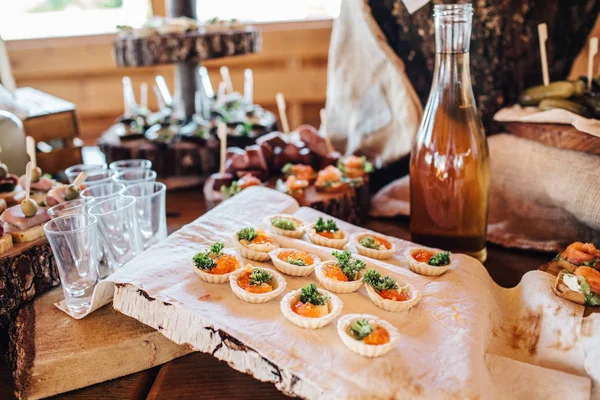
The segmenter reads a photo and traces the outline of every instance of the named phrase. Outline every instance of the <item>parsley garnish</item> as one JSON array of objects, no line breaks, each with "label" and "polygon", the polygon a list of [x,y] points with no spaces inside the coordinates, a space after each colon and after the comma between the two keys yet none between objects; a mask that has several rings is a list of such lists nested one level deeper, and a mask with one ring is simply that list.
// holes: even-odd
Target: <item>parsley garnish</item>
[{"label": "parsley garnish", "polygon": [[594,266],[598,263],[598,259],[593,259],[584,262],[579,265],[580,266],[596,267]]},{"label": "parsley garnish", "polygon": [[374,327],[369,322],[367,319],[361,319],[355,321],[350,327],[350,332],[355,339],[359,340],[363,339],[369,335],[374,331]]},{"label": "parsley garnish", "polygon": [[322,217],[319,217],[314,227],[317,233],[329,231],[330,232],[335,232],[339,231],[339,229],[336,223],[333,219],[329,219],[325,222]]},{"label": "parsley garnish", "polygon": [[254,268],[251,274],[250,275],[250,284],[254,286],[259,286],[263,283],[267,283],[274,277],[269,272],[261,268]]},{"label": "parsley garnish", "polygon": [[222,251],[224,248],[224,244],[221,242],[216,242],[208,249],[203,252],[198,253],[193,257],[193,261],[196,267],[203,270],[210,271],[216,266],[215,259],[222,255]]},{"label": "parsley garnish", "polygon": [[336,259],[336,266],[340,268],[345,275],[347,276],[349,281],[353,281],[357,278],[358,273],[366,267],[366,263],[363,261],[352,257],[352,253],[348,250],[342,251],[344,252],[333,251],[332,254]]},{"label": "parsley garnish", "polygon": [[227,198],[234,196],[234,195],[239,193],[241,190],[236,180],[232,182],[231,186],[228,187],[224,185],[221,186],[220,190]]},{"label": "parsley garnish", "polygon": [[288,163],[284,165],[281,171],[282,171],[283,174],[287,176],[292,175],[292,171],[293,165],[292,163]]},{"label": "parsley garnish", "polygon": [[272,225],[277,228],[285,230],[292,231],[297,229],[297,226],[295,222],[291,220],[282,218],[276,218],[271,221]]},{"label": "parsley garnish", "polygon": [[380,292],[384,290],[398,290],[398,283],[394,280],[388,276],[383,277],[377,270],[371,269],[366,272],[363,277],[363,281],[377,291]]},{"label": "parsley garnish", "polygon": [[379,244],[374,238],[369,236],[364,236],[359,242],[361,246],[368,248],[377,250],[381,249]]},{"label": "parsley garnish", "polygon": [[244,239],[250,242],[256,238],[257,236],[258,238],[258,234],[255,229],[256,228],[250,227],[246,227],[237,232],[238,239],[240,240],[244,240]]},{"label": "parsley garnish", "polygon": [[430,258],[428,262],[429,265],[434,266],[444,266],[450,264],[450,252],[446,251],[447,252],[442,252],[437,254]]},{"label": "parsley garnish", "polygon": [[310,303],[317,306],[325,305],[329,297],[318,292],[316,285],[314,283],[310,283],[302,288],[299,298],[301,302],[306,303]]},{"label": "parsley garnish", "polygon": [[297,258],[295,259],[291,257],[288,257],[286,262],[293,265],[300,266],[307,266],[306,262],[300,258]]}]

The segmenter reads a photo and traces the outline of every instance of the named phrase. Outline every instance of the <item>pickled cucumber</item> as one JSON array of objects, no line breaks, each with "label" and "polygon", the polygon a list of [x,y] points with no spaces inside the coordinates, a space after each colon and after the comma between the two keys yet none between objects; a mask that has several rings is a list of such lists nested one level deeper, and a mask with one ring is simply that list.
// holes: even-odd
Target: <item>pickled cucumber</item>
[{"label": "pickled cucumber", "polygon": [[[553,82],[546,86],[541,85],[532,87],[525,90],[519,97],[519,103],[523,106],[536,106],[543,100],[549,98],[557,98],[566,99],[574,95],[577,91],[581,90],[580,86],[568,81],[556,81],[558,82]],[[585,90],[584,86],[582,90]]]},{"label": "pickled cucumber", "polygon": [[563,109],[569,111],[587,118],[591,118],[593,114],[586,106],[575,102],[563,99],[557,98],[550,98],[540,101],[539,106],[540,110],[545,111],[555,109]]}]

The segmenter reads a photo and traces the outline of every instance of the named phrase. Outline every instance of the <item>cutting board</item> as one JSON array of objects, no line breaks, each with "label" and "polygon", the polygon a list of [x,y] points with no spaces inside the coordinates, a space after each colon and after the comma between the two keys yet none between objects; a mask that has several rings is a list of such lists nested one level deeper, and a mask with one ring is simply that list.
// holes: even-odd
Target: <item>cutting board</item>
[{"label": "cutting board", "polygon": [[571,150],[593,154],[600,155],[600,138],[578,130],[573,126],[565,124],[539,123],[509,122],[502,122],[506,129],[512,134],[550,146],[562,149]]},{"label": "cutting board", "polygon": [[188,346],[175,344],[157,331],[133,319],[115,311],[110,305],[103,307],[82,320],[75,320],[56,308],[53,304],[64,297],[60,286],[40,296],[21,309],[10,331],[10,356],[13,366],[16,396],[22,399],[38,399],[69,391],[130,374],[156,366],[191,352]]}]

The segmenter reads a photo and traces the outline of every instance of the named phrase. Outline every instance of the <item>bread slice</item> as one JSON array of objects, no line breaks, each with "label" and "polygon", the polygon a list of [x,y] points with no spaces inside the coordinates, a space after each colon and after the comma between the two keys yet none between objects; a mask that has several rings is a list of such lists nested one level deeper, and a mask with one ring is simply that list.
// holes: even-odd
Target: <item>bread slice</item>
[{"label": "bread slice", "polygon": [[31,242],[45,236],[45,233],[43,229],[44,224],[40,224],[32,227],[24,231],[17,231],[17,230],[9,232],[14,242],[17,243]]},{"label": "bread slice", "polygon": [[16,186],[15,190],[14,190],[10,192],[4,192],[0,193],[0,199],[3,199],[9,205],[13,205],[19,203],[25,196],[25,192],[20,186]]},{"label": "bread slice", "polygon": [[0,239],[0,254],[2,254],[13,247],[13,240],[11,235],[7,233],[4,233]]},{"label": "bread slice", "polygon": [[585,298],[583,294],[572,290],[563,282],[564,271],[561,271],[558,275],[555,281],[553,288],[554,293],[559,296],[576,303],[583,305],[585,305]]}]

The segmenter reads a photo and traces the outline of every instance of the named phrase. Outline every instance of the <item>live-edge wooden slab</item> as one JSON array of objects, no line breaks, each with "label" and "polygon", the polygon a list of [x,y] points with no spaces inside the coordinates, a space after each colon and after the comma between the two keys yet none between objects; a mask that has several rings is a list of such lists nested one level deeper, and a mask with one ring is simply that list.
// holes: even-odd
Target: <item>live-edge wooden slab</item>
[{"label": "live-edge wooden slab", "polygon": [[52,305],[63,298],[62,288],[57,288],[41,296],[21,309],[10,331],[10,345],[9,352],[14,365],[15,391],[18,398],[37,399],[76,389],[148,369],[189,353],[190,349],[186,346],[177,345],[166,338],[159,332],[106,306],[81,320],[75,320]]},{"label": "live-edge wooden slab", "polygon": [[558,148],[600,155],[600,138],[578,130],[573,126],[565,124],[539,123],[509,122],[502,122],[506,129],[512,134],[550,146]]}]

